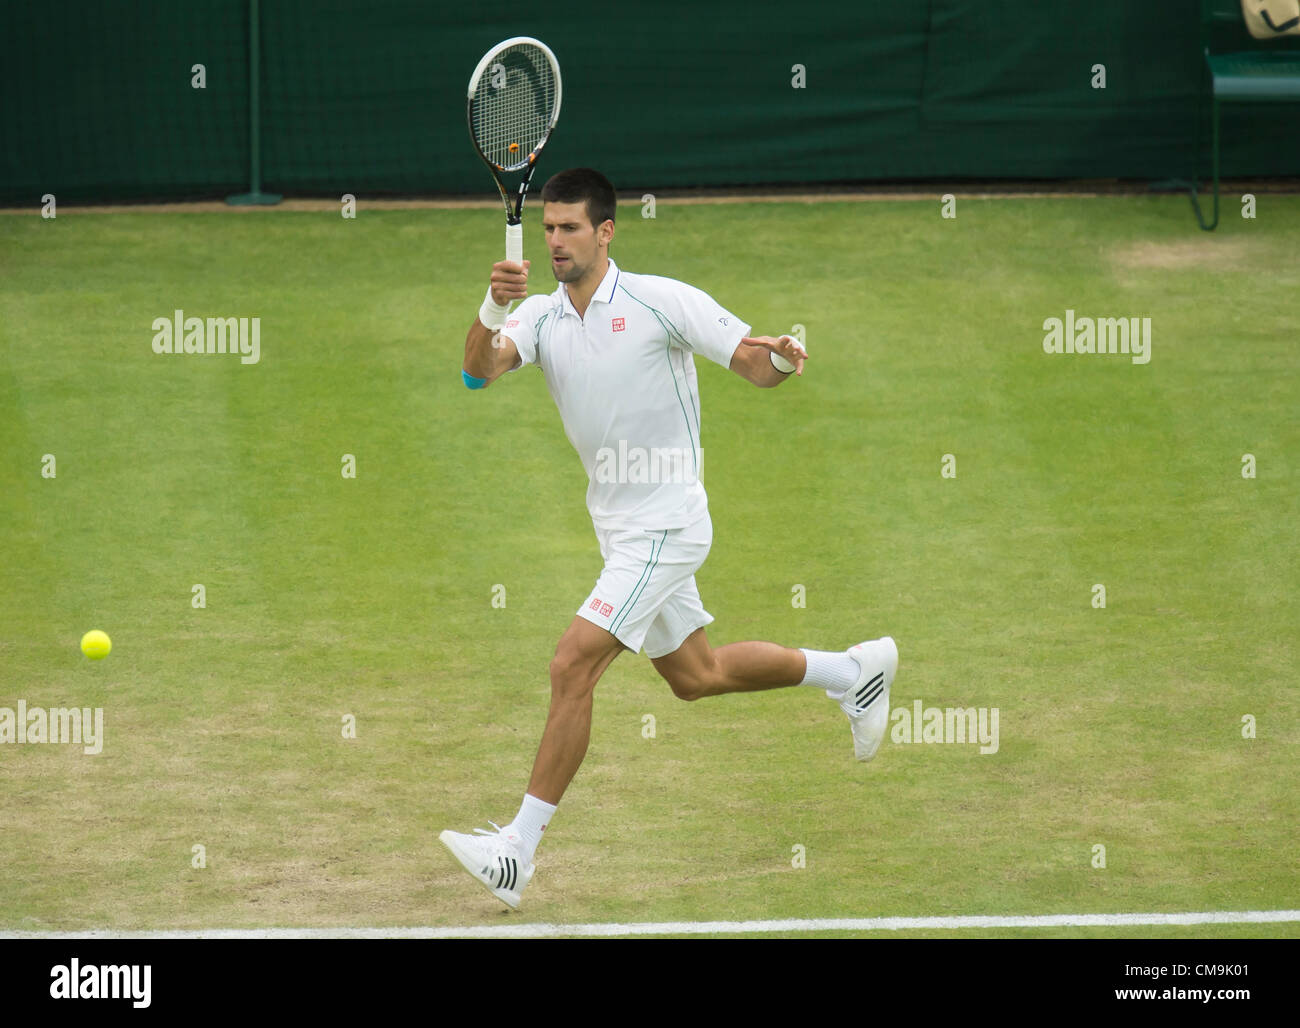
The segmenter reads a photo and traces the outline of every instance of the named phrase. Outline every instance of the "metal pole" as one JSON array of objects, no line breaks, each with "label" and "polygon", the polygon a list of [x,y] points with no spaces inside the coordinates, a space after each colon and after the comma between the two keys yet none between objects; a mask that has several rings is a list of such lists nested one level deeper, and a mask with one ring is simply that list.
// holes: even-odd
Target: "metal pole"
[{"label": "metal pole", "polygon": [[260,134],[260,21],[259,0],[249,0],[249,54],[250,192],[227,197],[227,203],[238,206],[279,204],[282,195],[263,193],[261,187]]}]

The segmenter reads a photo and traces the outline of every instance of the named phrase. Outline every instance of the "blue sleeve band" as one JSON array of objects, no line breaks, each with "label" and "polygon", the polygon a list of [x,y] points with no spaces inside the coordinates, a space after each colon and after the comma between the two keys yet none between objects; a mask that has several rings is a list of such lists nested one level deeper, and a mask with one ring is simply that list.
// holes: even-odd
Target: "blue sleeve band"
[{"label": "blue sleeve band", "polygon": [[462,368],[462,375],[465,386],[472,390],[481,389],[486,386],[487,380],[474,377]]}]

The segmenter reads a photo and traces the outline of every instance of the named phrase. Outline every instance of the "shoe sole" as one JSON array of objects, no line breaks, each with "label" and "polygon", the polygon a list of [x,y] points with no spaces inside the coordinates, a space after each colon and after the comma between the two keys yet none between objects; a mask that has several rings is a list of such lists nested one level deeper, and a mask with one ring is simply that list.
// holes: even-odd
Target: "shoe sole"
[{"label": "shoe sole", "polygon": [[495,887],[481,876],[479,863],[472,855],[461,852],[456,839],[456,833],[446,830],[439,834],[439,839],[468,873],[494,896],[512,909],[518,909],[521,898],[522,889],[532,878],[532,864],[521,870],[523,881],[518,892]]}]

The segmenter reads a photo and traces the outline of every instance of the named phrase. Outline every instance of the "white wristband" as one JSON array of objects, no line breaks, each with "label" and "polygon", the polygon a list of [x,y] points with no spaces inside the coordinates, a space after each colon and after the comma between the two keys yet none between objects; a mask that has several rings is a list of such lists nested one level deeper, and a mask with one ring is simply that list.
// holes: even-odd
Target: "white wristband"
[{"label": "white wristband", "polygon": [[773,366],[780,372],[784,374],[788,374],[795,371],[795,365],[791,363],[783,357],[774,351],[769,351],[770,360]]},{"label": "white wristband", "polygon": [[480,322],[489,329],[494,331],[499,329],[503,326],[510,308],[509,304],[503,306],[495,303],[492,296],[491,288],[489,287],[484,301],[478,315]]}]

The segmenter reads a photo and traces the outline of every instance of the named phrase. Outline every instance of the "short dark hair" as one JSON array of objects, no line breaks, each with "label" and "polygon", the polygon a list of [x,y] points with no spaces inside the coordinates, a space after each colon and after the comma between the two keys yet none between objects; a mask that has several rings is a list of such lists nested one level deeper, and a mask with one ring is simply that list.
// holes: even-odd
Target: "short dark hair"
[{"label": "short dark hair", "polygon": [[546,182],[541,195],[543,202],[572,203],[584,202],[586,211],[594,229],[607,220],[614,221],[616,210],[616,194],[613,186],[603,174],[591,168],[572,168],[557,173]]}]

